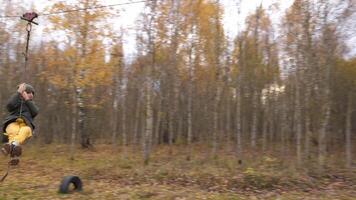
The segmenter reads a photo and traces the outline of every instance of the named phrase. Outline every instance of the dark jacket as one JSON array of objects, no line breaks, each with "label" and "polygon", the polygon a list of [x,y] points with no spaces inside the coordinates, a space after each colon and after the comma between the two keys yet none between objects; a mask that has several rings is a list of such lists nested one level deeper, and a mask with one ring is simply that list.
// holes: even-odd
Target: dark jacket
[{"label": "dark jacket", "polygon": [[3,123],[3,130],[5,133],[7,125],[15,121],[20,115],[21,105],[22,103],[22,107],[21,118],[23,118],[27,126],[29,126],[34,131],[35,127],[33,123],[33,119],[35,118],[39,111],[38,107],[36,106],[32,100],[26,100],[28,101],[23,100],[20,94],[21,93],[16,92],[16,94],[12,95],[7,104],[7,109],[9,113],[9,114],[5,119]]}]

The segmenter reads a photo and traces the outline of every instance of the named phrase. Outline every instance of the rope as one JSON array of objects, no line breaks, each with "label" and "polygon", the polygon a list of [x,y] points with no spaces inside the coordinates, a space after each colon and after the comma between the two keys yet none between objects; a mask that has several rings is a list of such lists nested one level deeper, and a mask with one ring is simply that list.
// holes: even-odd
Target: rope
[{"label": "rope", "polygon": [[[27,71],[28,55],[29,45],[30,37],[32,28],[32,24],[30,21],[27,25],[26,29],[27,33],[27,35],[26,46],[24,55],[25,59],[24,68],[23,77],[22,77],[25,82],[27,81]],[[22,117],[23,103],[24,102],[22,98],[21,101],[19,117],[20,118]]]},{"label": "rope", "polygon": [[27,25],[26,29],[27,33],[27,35],[26,46],[24,55],[25,59],[24,67],[23,80],[27,81],[27,68],[28,58],[28,54],[29,44],[30,38],[32,27],[32,23],[29,22]]},{"label": "rope", "polygon": [[0,180],[0,182],[3,182],[8,175],[9,174],[11,163],[10,165],[11,159],[8,163],[7,169],[6,172]]}]

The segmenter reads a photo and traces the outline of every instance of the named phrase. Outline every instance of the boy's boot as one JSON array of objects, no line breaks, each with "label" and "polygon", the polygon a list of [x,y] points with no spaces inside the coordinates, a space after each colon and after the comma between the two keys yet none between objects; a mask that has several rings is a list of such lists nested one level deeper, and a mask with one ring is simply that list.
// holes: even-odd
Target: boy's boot
[{"label": "boy's boot", "polygon": [[12,143],[12,144],[7,143],[5,144],[4,144],[1,150],[4,155],[6,156],[10,154],[11,159],[10,161],[10,165],[17,165],[19,162],[19,157],[22,153],[22,149],[21,146],[16,145]]},{"label": "boy's boot", "polygon": [[9,162],[10,165],[18,165],[19,163],[19,157],[15,156],[17,157],[11,157],[11,160]]},{"label": "boy's boot", "polygon": [[4,155],[5,156],[9,155],[11,150],[11,145],[9,143],[5,143],[5,145],[4,143],[1,149],[1,151]]}]

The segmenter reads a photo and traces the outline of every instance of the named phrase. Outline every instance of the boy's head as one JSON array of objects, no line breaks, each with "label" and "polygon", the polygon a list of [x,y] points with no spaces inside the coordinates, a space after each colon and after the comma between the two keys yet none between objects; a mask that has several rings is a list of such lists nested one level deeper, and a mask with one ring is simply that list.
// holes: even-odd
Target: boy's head
[{"label": "boy's head", "polygon": [[30,93],[32,93],[33,96],[35,93],[35,91],[33,87],[29,84],[25,84],[25,92],[29,94]]},{"label": "boy's head", "polygon": [[21,93],[21,91],[27,92],[26,93],[29,98],[29,99],[33,99],[35,92],[34,88],[29,84],[23,83],[24,84],[20,84],[17,88],[20,93]]}]

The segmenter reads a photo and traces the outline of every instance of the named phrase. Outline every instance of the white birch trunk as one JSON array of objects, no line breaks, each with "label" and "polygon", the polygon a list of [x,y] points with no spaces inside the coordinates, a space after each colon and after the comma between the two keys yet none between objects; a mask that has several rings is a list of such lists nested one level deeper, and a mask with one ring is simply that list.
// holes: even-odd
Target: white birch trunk
[{"label": "white birch trunk", "polygon": [[153,113],[151,99],[151,82],[149,81],[147,81],[146,90],[146,122],[145,131],[143,139],[143,143],[144,159],[144,163],[147,164],[148,164],[149,161],[150,149],[151,144],[150,143],[152,136],[153,118]]},{"label": "white birch trunk", "polygon": [[[83,148],[87,148],[90,147],[91,144],[90,139],[88,133],[84,131],[84,116],[85,118],[84,107],[83,90],[84,89],[80,87],[76,87],[76,93],[77,91],[76,99],[78,119],[78,130],[79,134],[81,137],[81,144]],[[85,72],[80,72],[83,73]]]},{"label": "white birch trunk", "polygon": [[147,3],[152,14],[148,16],[147,34],[148,40],[148,47],[150,59],[150,62],[146,68],[145,88],[145,92],[146,108],[145,107],[146,114],[145,118],[146,118],[145,130],[143,140],[144,165],[148,165],[150,153],[152,144],[153,122],[153,106],[152,102],[153,94],[153,77],[155,69],[155,36],[153,31],[156,12],[155,14],[157,4],[157,0],[154,0]]}]

